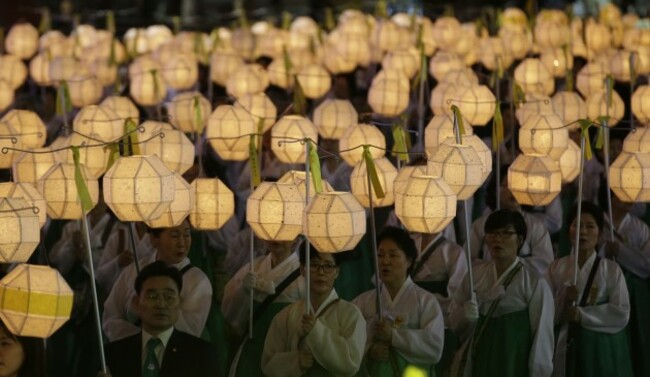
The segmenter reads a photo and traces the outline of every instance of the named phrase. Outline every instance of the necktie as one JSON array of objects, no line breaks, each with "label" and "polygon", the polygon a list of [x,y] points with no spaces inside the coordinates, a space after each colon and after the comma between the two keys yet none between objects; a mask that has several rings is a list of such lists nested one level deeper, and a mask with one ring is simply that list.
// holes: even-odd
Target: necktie
[{"label": "necktie", "polygon": [[160,370],[160,365],[156,353],[156,349],[158,346],[162,346],[162,341],[158,338],[151,338],[147,343],[145,353],[145,360],[142,369],[142,377],[158,377]]}]

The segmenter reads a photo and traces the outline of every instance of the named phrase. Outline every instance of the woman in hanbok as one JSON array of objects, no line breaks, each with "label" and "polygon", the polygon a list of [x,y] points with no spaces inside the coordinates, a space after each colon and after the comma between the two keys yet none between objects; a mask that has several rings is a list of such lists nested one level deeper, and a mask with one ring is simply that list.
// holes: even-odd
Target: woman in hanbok
[{"label": "woman in hanbok", "polygon": [[367,374],[374,377],[389,376],[402,376],[406,367],[410,365],[416,366],[431,376],[435,376],[435,365],[441,357],[444,343],[444,322],[443,313],[435,296],[431,293],[415,284],[409,275],[417,257],[417,250],[414,242],[406,231],[396,227],[386,227],[379,236],[377,253],[380,282],[381,319],[378,314],[376,290],[367,291],[355,299],[354,303],[360,308],[367,323],[367,337],[365,367]]},{"label": "woman in hanbok", "polygon": [[[353,304],[340,299],[333,287],[339,272],[339,266],[335,255],[327,253],[317,253],[313,246],[310,250],[310,262],[306,265],[306,246],[302,245],[300,259],[302,276],[309,270],[310,276],[309,290],[310,303],[303,299],[290,305],[278,313],[273,319],[266,337],[262,359],[262,369],[265,376],[272,377],[291,377],[298,376],[323,377],[354,376],[361,364],[366,338],[365,329],[366,323],[359,309]],[[306,304],[309,308],[309,314],[306,313]]]},{"label": "woman in hanbok", "polygon": [[520,212],[502,209],[491,214],[485,221],[484,240],[491,257],[489,261],[473,268],[474,293],[470,294],[468,276],[464,280],[463,285],[457,290],[450,309],[450,324],[464,342],[454,359],[452,370],[453,376],[494,377],[520,377],[525,376],[546,377],[551,375],[554,340],[553,329],[554,306],[551,291],[544,278],[531,266],[523,263],[518,255],[526,238],[527,231],[526,222]]},{"label": "woman in hanbok", "polygon": [[604,218],[602,210],[596,205],[589,202],[583,202],[581,208],[581,222],[578,230],[576,220],[577,212],[575,208],[569,220],[571,239],[575,243],[575,234],[579,232],[577,287],[574,285],[575,253],[555,261],[549,266],[548,279],[555,297],[555,323],[561,325],[554,360],[554,376],[583,376],[587,377],[612,376],[623,377],[632,376],[632,369],[628,344],[625,328],[628,322],[630,311],[628,291],[622,271],[616,262],[600,257],[596,251],[602,233]]}]

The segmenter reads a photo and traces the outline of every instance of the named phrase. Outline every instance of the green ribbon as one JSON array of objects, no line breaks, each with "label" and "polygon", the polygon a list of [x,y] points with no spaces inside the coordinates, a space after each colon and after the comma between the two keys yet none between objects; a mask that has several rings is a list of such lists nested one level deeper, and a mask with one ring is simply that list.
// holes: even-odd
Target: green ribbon
[{"label": "green ribbon", "polygon": [[129,59],[134,59],[137,55],[137,47],[140,36],[140,30],[136,28],[136,33],[132,44],[130,49],[127,52]]},{"label": "green ribbon", "polygon": [[290,82],[292,76],[291,73],[293,66],[289,55],[286,46],[283,46],[283,59],[285,71],[285,78],[288,84]]},{"label": "green ribbon", "polygon": [[175,35],[179,34],[179,33],[181,29],[181,21],[179,16],[173,16],[172,19],[173,30],[173,34]]},{"label": "green ribbon", "polygon": [[124,131],[125,135],[128,135],[127,141],[124,144],[124,155],[126,156],[139,155],[140,153],[138,143],[137,130],[137,126],[135,122],[130,118],[126,118],[124,125]]},{"label": "green ribbon", "polygon": [[448,17],[455,17],[455,10],[452,4],[446,4],[444,5],[443,16]]},{"label": "green ribbon", "polygon": [[497,101],[493,118],[492,131],[492,150],[496,152],[498,150],[499,146],[504,139],[504,126],[502,114],[501,109],[501,102]]},{"label": "green ribbon", "polygon": [[592,151],[590,139],[589,134],[589,129],[593,124],[590,120],[582,119],[577,122],[579,123],[581,128],[582,136],[585,140],[585,143],[584,156],[586,160],[591,160],[592,158]]},{"label": "green ribbon", "polygon": [[119,146],[117,143],[111,143],[104,147],[104,149],[109,149],[110,152],[106,170],[109,170],[113,165],[120,157]]},{"label": "green ribbon", "polygon": [[157,101],[161,101],[162,100],[159,96],[159,86],[157,69],[152,69],[148,72],[150,73],[152,77],[153,83],[154,94]]},{"label": "green ribbon", "polygon": [[367,170],[367,174],[369,175],[372,186],[376,197],[380,199],[385,197],[384,191],[380,181],[378,175],[374,161],[370,152],[369,145],[363,145],[363,151],[362,156],[365,162]]},{"label": "green ribbon", "polygon": [[612,102],[614,87],[614,80],[612,76],[611,75],[607,75],[605,79],[606,93],[606,104],[608,108],[612,107]]},{"label": "green ribbon", "polygon": [[452,105],[451,107],[454,117],[455,122],[457,122],[458,126],[458,131],[460,134],[462,140],[462,135],[464,135],[465,134],[464,125],[462,114],[459,107],[455,105]]},{"label": "green ribbon", "polygon": [[248,29],[249,27],[249,21],[247,17],[246,13],[243,7],[238,7],[239,15],[239,20],[238,18],[239,24],[239,26],[244,29]]},{"label": "green ribbon", "polygon": [[322,176],[321,171],[320,160],[317,151],[316,147],[311,140],[307,140],[308,150],[308,158],[310,169],[312,179],[314,187],[316,193],[321,193],[323,190]]},{"label": "green ribbon", "polygon": [[214,28],[211,32],[210,37],[211,38],[213,42],[212,41],[211,51],[214,51],[220,46],[221,42],[219,35],[219,33],[218,28]]},{"label": "green ribbon", "polygon": [[[4,53],[4,48],[5,42],[4,44],[5,36],[5,32],[4,27],[0,27],[0,53]],[[49,52],[49,49],[48,50]]]},{"label": "green ribbon", "polygon": [[106,14],[106,27],[109,32],[113,35],[115,34],[116,28],[114,12],[109,10]]},{"label": "green ribbon", "polygon": [[598,129],[598,133],[595,148],[599,150],[603,148],[605,135],[605,128],[608,128],[608,124],[609,117],[605,116],[601,116],[597,118],[600,125]]},{"label": "green ribbon", "polygon": [[75,168],[75,183],[81,204],[84,214],[91,210],[94,206],[87,187],[86,182],[83,175],[81,171],[80,159],[79,146],[71,146]]},{"label": "green ribbon", "polygon": [[39,34],[43,34],[51,29],[51,15],[49,9],[50,8],[44,7],[41,10],[41,16],[38,29],[39,33]]},{"label": "green ribbon", "polygon": [[283,11],[282,14],[282,29],[285,30],[289,30],[291,25],[292,19],[292,15],[291,13],[287,11]]},{"label": "green ribbon", "polygon": [[72,103],[70,98],[69,87],[66,81],[62,81],[59,88],[57,92],[56,103],[56,115],[63,115],[64,113],[68,113],[72,111]]},{"label": "green ribbon", "polygon": [[394,142],[393,151],[396,156],[399,160],[404,161],[408,164],[409,158],[406,141],[406,134],[404,129],[401,124],[394,124],[392,131]]},{"label": "green ribbon", "polygon": [[326,7],[325,10],[325,27],[328,32],[332,30],[336,27],[336,22],[334,18],[334,16],[333,9],[330,7]]},{"label": "green ribbon", "polygon": [[202,112],[200,101],[200,97],[198,95],[193,98],[193,103],[195,122],[195,128],[199,136],[203,133],[203,129]]},{"label": "green ribbon", "polygon": [[376,5],[375,12],[375,16],[378,18],[385,19],[388,17],[387,2],[384,0],[379,0]]},{"label": "green ribbon", "polygon": [[294,106],[294,113],[301,115],[305,114],[307,105],[306,99],[304,93],[297,76],[294,76],[293,100]]},{"label": "green ribbon", "polygon": [[574,92],[574,76],[573,71],[570,67],[569,60],[569,56],[570,52],[568,43],[562,46],[566,67],[566,90],[570,92]]},{"label": "green ribbon", "polygon": [[112,66],[116,65],[117,62],[116,59],[115,43],[117,42],[112,37],[111,42],[109,56],[109,65]]},{"label": "green ribbon", "polygon": [[250,135],[249,146],[249,162],[251,174],[251,180],[253,187],[257,187],[261,182],[261,175],[256,142],[256,135]]},{"label": "green ribbon", "polygon": [[512,91],[513,102],[514,102],[517,108],[521,106],[522,104],[526,103],[526,97],[524,92],[520,85],[518,84],[513,80]]}]

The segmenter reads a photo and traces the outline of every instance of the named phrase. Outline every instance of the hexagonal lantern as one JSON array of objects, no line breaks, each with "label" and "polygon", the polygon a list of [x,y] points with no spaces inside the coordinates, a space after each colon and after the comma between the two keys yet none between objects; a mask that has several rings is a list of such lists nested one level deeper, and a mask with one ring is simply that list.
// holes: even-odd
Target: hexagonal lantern
[{"label": "hexagonal lantern", "polygon": [[100,140],[107,142],[115,140],[121,137],[124,133],[124,122],[118,114],[111,110],[109,106],[104,106],[90,105],[84,107],[78,112],[73,121],[73,129],[78,132],[87,136],[94,134],[98,136]]},{"label": "hexagonal lantern", "polygon": [[169,60],[165,62],[161,71],[162,77],[166,83],[170,87],[177,90],[183,90],[191,88],[197,81],[198,77],[198,64],[195,58],[187,54],[178,53]]},{"label": "hexagonal lantern", "polygon": [[335,253],[354,249],[366,232],[366,214],[364,208],[350,192],[323,192],[316,195],[305,210],[303,226],[303,232],[314,247],[321,253]]},{"label": "hexagonal lantern", "polygon": [[[178,129],[186,133],[196,133],[199,129],[203,129],[212,111],[210,103],[201,93],[193,91],[177,94],[167,106],[170,118],[170,122]],[[198,120],[199,124],[197,124],[196,101],[198,101],[199,112],[200,112]]]},{"label": "hexagonal lantern", "polygon": [[190,214],[190,222],[195,229],[200,230],[216,230],[222,227],[234,214],[234,196],[231,190],[221,181],[215,178],[197,178],[192,182],[191,187],[195,194],[195,205]]},{"label": "hexagonal lantern", "polygon": [[135,105],[130,98],[122,96],[109,96],[104,99],[100,104],[101,107],[106,108],[110,110],[117,115],[117,117],[121,119],[120,124],[124,124],[127,119],[132,119],[136,124],[140,123],[140,116],[138,108]]},{"label": "hexagonal lantern", "polygon": [[238,161],[244,160],[249,157],[249,147],[250,139],[249,135],[257,132],[255,121],[251,114],[244,109],[228,105],[222,105],[217,107],[209,117],[206,130],[206,137],[212,147],[222,159]]},{"label": "hexagonal lantern", "polygon": [[362,160],[363,149],[359,146],[366,145],[370,145],[378,148],[370,147],[370,153],[374,160],[383,157],[385,154],[386,142],[384,134],[376,126],[362,123],[351,127],[344,133],[339,142],[340,157],[349,165],[353,166]]},{"label": "hexagonal lantern", "polygon": [[508,169],[508,187],[519,204],[523,205],[540,206],[547,205],[558,195],[561,189],[562,179],[562,175],[558,163],[546,155],[529,155],[521,154],[515,160]]},{"label": "hexagonal lantern", "polygon": [[586,99],[587,115],[591,120],[596,120],[601,116],[609,116],[608,126],[613,127],[624,117],[625,111],[625,106],[623,101],[619,94],[614,89],[612,92],[612,98],[611,107],[607,103],[605,91],[591,92]]},{"label": "hexagonal lantern", "polygon": [[15,23],[9,30],[5,39],[6,52],[25,60],[30,58],[38,51],[39,43],[39,32],[37,28],[30,24],[25,22]]},{"label": "hexagonal lantern", "polygon": [[234,105],[235,108],[242,108],[248,112],[255,120],[256,128],[260,121],[263,120],[263,132],[268,131],[275,124],[277,116],[277,111],[276,107],[267,95],[263,92],[259,93],[243,95],[237,99]]},{"label": "hexagonal lantern", "polygon": [[321,138],[340,140],[347,129],[358,124],[358,114],[352,104],[347,100],[331,99],[327,99],[315,108],[312,120],[318,131]]},{"label": "hexagonal lantern", "polygon": [[593,62],[584,66],[578,73],[576,77],[576,88],[583,97],[587,97],[593,92],[605,90],[605,78],[608,72],[608,71],[604,64]]},{"label": "hexagonal lantern", "polygon": [[484,167],[475,149],[468,145],[463,145],[455,144],[451,145],[443,143],[432,157],[429,158],[427,166],[427,175],[442,177],[456,194],[459,200],[465,200],[472,196],[475,192],[483,183],[482,177],[484,172]]},{"label": "hexagonal lantern", "polygon": [[332,77],[326,69],[319,65],[311,65],[301,68],[296,76],[306,98],[315,99],[320,98],[329,92],[332,84]]},{"label": "hexagonal lantern", "polygon": [[638,127],[628,134],[624,141],[623,146],[623,151],[630,152],[650,153],[650,128],[642,127],[644,128]]},{"label": "hexagonal lantern", "polygon": [[[81,219],[84,214],[75,181],[75,165],[71,163],[59,163],[48,170],[38,182],[38,189],[47,203],[47,212],[49,217],[53,219]],[[91,179],[84,166],[82,164],[81,172],[89,192],[93,207],[97,204],[99,196],[99,185],[97,179]]]},{"label": "hexagonal lantern", "polygon": [[574,181],[578,176],[580,171],[580,167],[581,149],[573,140],[569,140],[568,147],[560,157],[558,161],[562,176],[562,183],[570,183]]},{"label": "hexagonal lantern", "polygon": [[89,105],[98,103],[101,98],[103,90],[103,87],[95,75],[76,74],[68,82],[70,102],[71,102],[72,106],[79,108]]},{"label": "hexagonal lantern", "polygon": [[[552,98],[553,111],[560,119],[563,125],[567,125],[575,122],[580,119],[585,119],[587,116],[587,110],[585,101],[582,98],[577,92],[559,91]],[[579,124],[576,123],[568,128],[570,130],[579,128]]]},{"label": "hexagonal lantern", "polygon": [[44,225],[47,219],[47,205],[45,200],[41,194],[32,183],[21,183],[5,182],[0,184],[0,198],[22,198],[27,202],[30,207],[36,207],[38,212],[38,219],[40,227]]},{"label": "hexagonal lantern", "polygon": [[57,270],[47,266],[20,264],[0,280],[0,317],[11,333],[20,336],[47,338],[59,329],[69,319],[73,304],[73,292],[61,275]]},{"label": "hexagonal lantern", "polygon": [[154,69],[150,71],[145,71],[141,70],[135,73],[131,79],[130,86],[130,97],[137,103],[143,106],[154,106],[160,104],[165,98],[167,91],[167,85],[161,76],[160,72]]},{"label": "hexagonal lantern", "polygon": [[315,127],[310,120],[304,117],[296,115],[288,115],[281,118],[271,129],[271,147],[278,160],[285,163],[304,163],[306,156],[305,144],[296,141],[301,139],[308,138],[317,143],[318,139],[318,133]]},{"label": "hexagonal lantern", "polygon": [[640,85],[633,93],[631,101],[632,111],[635,117],[641,121],[646,123],[650,122],[650,85]]},{"label": "hexagonal lantern", "polygon": [[103,194],[106,203],[121,221],[145,221],[159,218],[162,214],[171,204],[174,198],[175,190],[174,175],[157,156],[131,156],[119,158],[103,177]]},{"label": "hexagonal lantern", "polygon": [[464,62],[458,55],[454,53],[449,51],[440,50],[434,54],[430,61],[429,66],[429,72],[437,81],[441,81],[447,73],[464,68],[465,66]]},{"label": "hexagonal lantern", "polygon": [[436,233],[442,231],[453,219],[456,215],[456,207],[457,197],[443,178],[423,175],[421,176],[413,176],[404,184],[396,186],[395,195],[395,214],[409,231],[424,233]]},{"label": "hexagonal lantern", "polygon": [[166,130],[164,133],[164,138],[158,137],[151,138],[140,145],[142,155],[155,155],[172,171],[182,174],[191,168],[194,162],[195,152],[194,144],[189,139],[182,131],[176,130]]},{"label": "hexagonal lantern", "polygon": [[268,87],[269,83],[268,75],[265,69],[261,66],[257,64],[246,64],[241,66],[230,75],[227,81],[226,87],[227,93],[237,98],[249,94],[261,93]]},{"label": "hexagonal lantern", "polygon": [[13,178],[14,182],[23,182],[35,184],[50,168],[61,161],[60,155],[56,153],[51,153],[51,148],[37,148],[30,151],[34,153],[26,152],[22,152],[15,157],[12,167]]},{"label": "hexagonal lantern", "polygon": [[0,263],[22,263],[28,260],[36,248],[40,241],[40,232],[39,219],[31,204],[22,198],[0,198],[0,227],[3,231],[0,234]]},{"label": "hexagonal lantern", "polygon": [[515,81],[519,84],[525,93],[536,93],[548,95],[552,94],[555,88],[555,82],[552,74],[540,59],[532,58],[527,58],[520,63],[516,68],[514,72]]},{"label": "hexagonal lantern", "polygon": [[[77,146],[98,145],[97,147],[79,148],[79,162],[84,165],[90,178],[97,179],[105,173],[108,167],[107,164],[109,160],[111,151],[107,148],[105,148],[95,140],[99,139],[101,139],[100,135],[94,134],[87,135],[94,140],[90,139],[82,135],[75,133],[70,136],[67,140],[69,145]],[[71,148],[60,152],[65,153],[64,162],[73,162],[73,156]]]},{"label": "hexagonal lantern", "polygon": [[146,221],[145,222],[150,228],[169,228],[179,226],[189,215],[195,204],[195,193],[192,189],[190,184],[177,172],[174,172],[174,182],[175,192],[174,199],[170,205],[159,218]]},{"label": "hexagonal lantern", "polygon": [[[397,176],[397,170],[387,158],[383,157],[374,161],[379,181],[385,194],[385,198],[378,198],[377,193],[373,188],[372,193],[373,207],[383,207],[392,205],[394,202],[394,194],[393,185],[394,181]],[[362,160],[356,164],[350,176],[351,188],[351,192],[364,207],[370,207],[370,201],[368,193],[368,188],[367,169],[365,160]]]},{"label": "hexagonal lantern", "polygon": [[299,191],[298,187],[292,183],[278,183],[262,182],[253,192],[247,200],[246,213],[246,219],[251,228],[258,237],[264,240],[275,241],[292,241],[301,233],[302,229],[303,212],[305,205],[304,197]]},{"label": "hexagonal lantern", "polygon": [[555,160],[559,159],[566,149],[568,144],[568,131],[564,126],[560,118],[552,113],[547,115],[537,115],[528,120],[520,129],[519,134],[519,146],[523,153],[528,154],[540,154],[547,155]]},{"label": "hexagonal lantern", "polygon": [[454,104],[459,107],[463,115],[472,126],[485,126],[494,114],[496,106],[496,98],[487,86],[483,85],[476,85],[459,89],[457,93],[457,97],[452,100],[448,107]]},{"label": "hexagonal lantern", "polygon": [[[446,114],[444,115],[434,115],[431,120],[427,125],[425,129],[425,149],[428,156],[432,156],[440,144],[444,142],[448,138],[455,137],[454,124],[454,117],[450,114]],[[463,115],[465,135],[472,135],[474,132],[472,127]]]},{"label": "hexagonal lantern", "polygon": [[451,83],[440,83],[434,87],[431,93],[430,106],[434,115],[449,115],[452,113],[450,109],[453,100],[459,98],[459,92],[463,89]]},{"label": "hexagonal lantern", "polygon": [[650,154],[644,153],[621,152],[617,158],[610,167],[609,173],[610,187],[619,199],[625,202],[650,202]]},{"label": "hexagonal lantern", "polygon": [[[277,182],[280,183],[291,183],[297,186],[298,190],[301,194],[303,198],[303,202],[306,202],[306,172],[304,171],[291,170],[283,174]],[[335,190],[332,187],[329,182],[323,179],[322,181],[323,185],[323,192],[330,192]],[[309,196],[310,201],[316,193],[313,182],[310,175]]]},{"label": "hexagonal lantern", "polygon": [[[485,181],[492,171],[492,152],[490,148],[484,143],[482,139],[475,135],[462,135],[462,141],[463,145],[467,145],[472,147],[476,151],[483,166],[483,173],[481,177],[482,180]],[[456,141],[455,137],[449,137],[442,142],[448,145],[454,145]]]},{"label": "hexagonal lantern", "polygon": [[12,109],[3,116],[0,120],[0,122],[8,125],[14,130],[15,130],[22,146],[29,148],[40,148],[46,143],[47,131],[43,122],[35,112],[28,110],[22,110]]},{"label": "hexagonal lantern", "polygon": [[407,109],[410,95],[410,84],[408,79],[403,73],[396,71],[391,71],[391,74],[381,76],[377,75],[373,80],[368,93],[368,103],[373,111],[384,116],[395,116],[400,115],[403,111]]}]

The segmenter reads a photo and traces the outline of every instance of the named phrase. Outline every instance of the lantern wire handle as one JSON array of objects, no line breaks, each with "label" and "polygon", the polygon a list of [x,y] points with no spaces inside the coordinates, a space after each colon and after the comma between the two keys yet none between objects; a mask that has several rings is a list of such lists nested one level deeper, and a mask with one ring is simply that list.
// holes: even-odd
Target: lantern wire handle
[{"label": "lantern wire handle", "polygon": [[31,207],[24,207],[16,209],[0,210],[0,213],[16,213],[21,211],[30,210],[35,214],[39,214],[40,213],[40,209],[38,207],[34,206],[29,206]]}]

